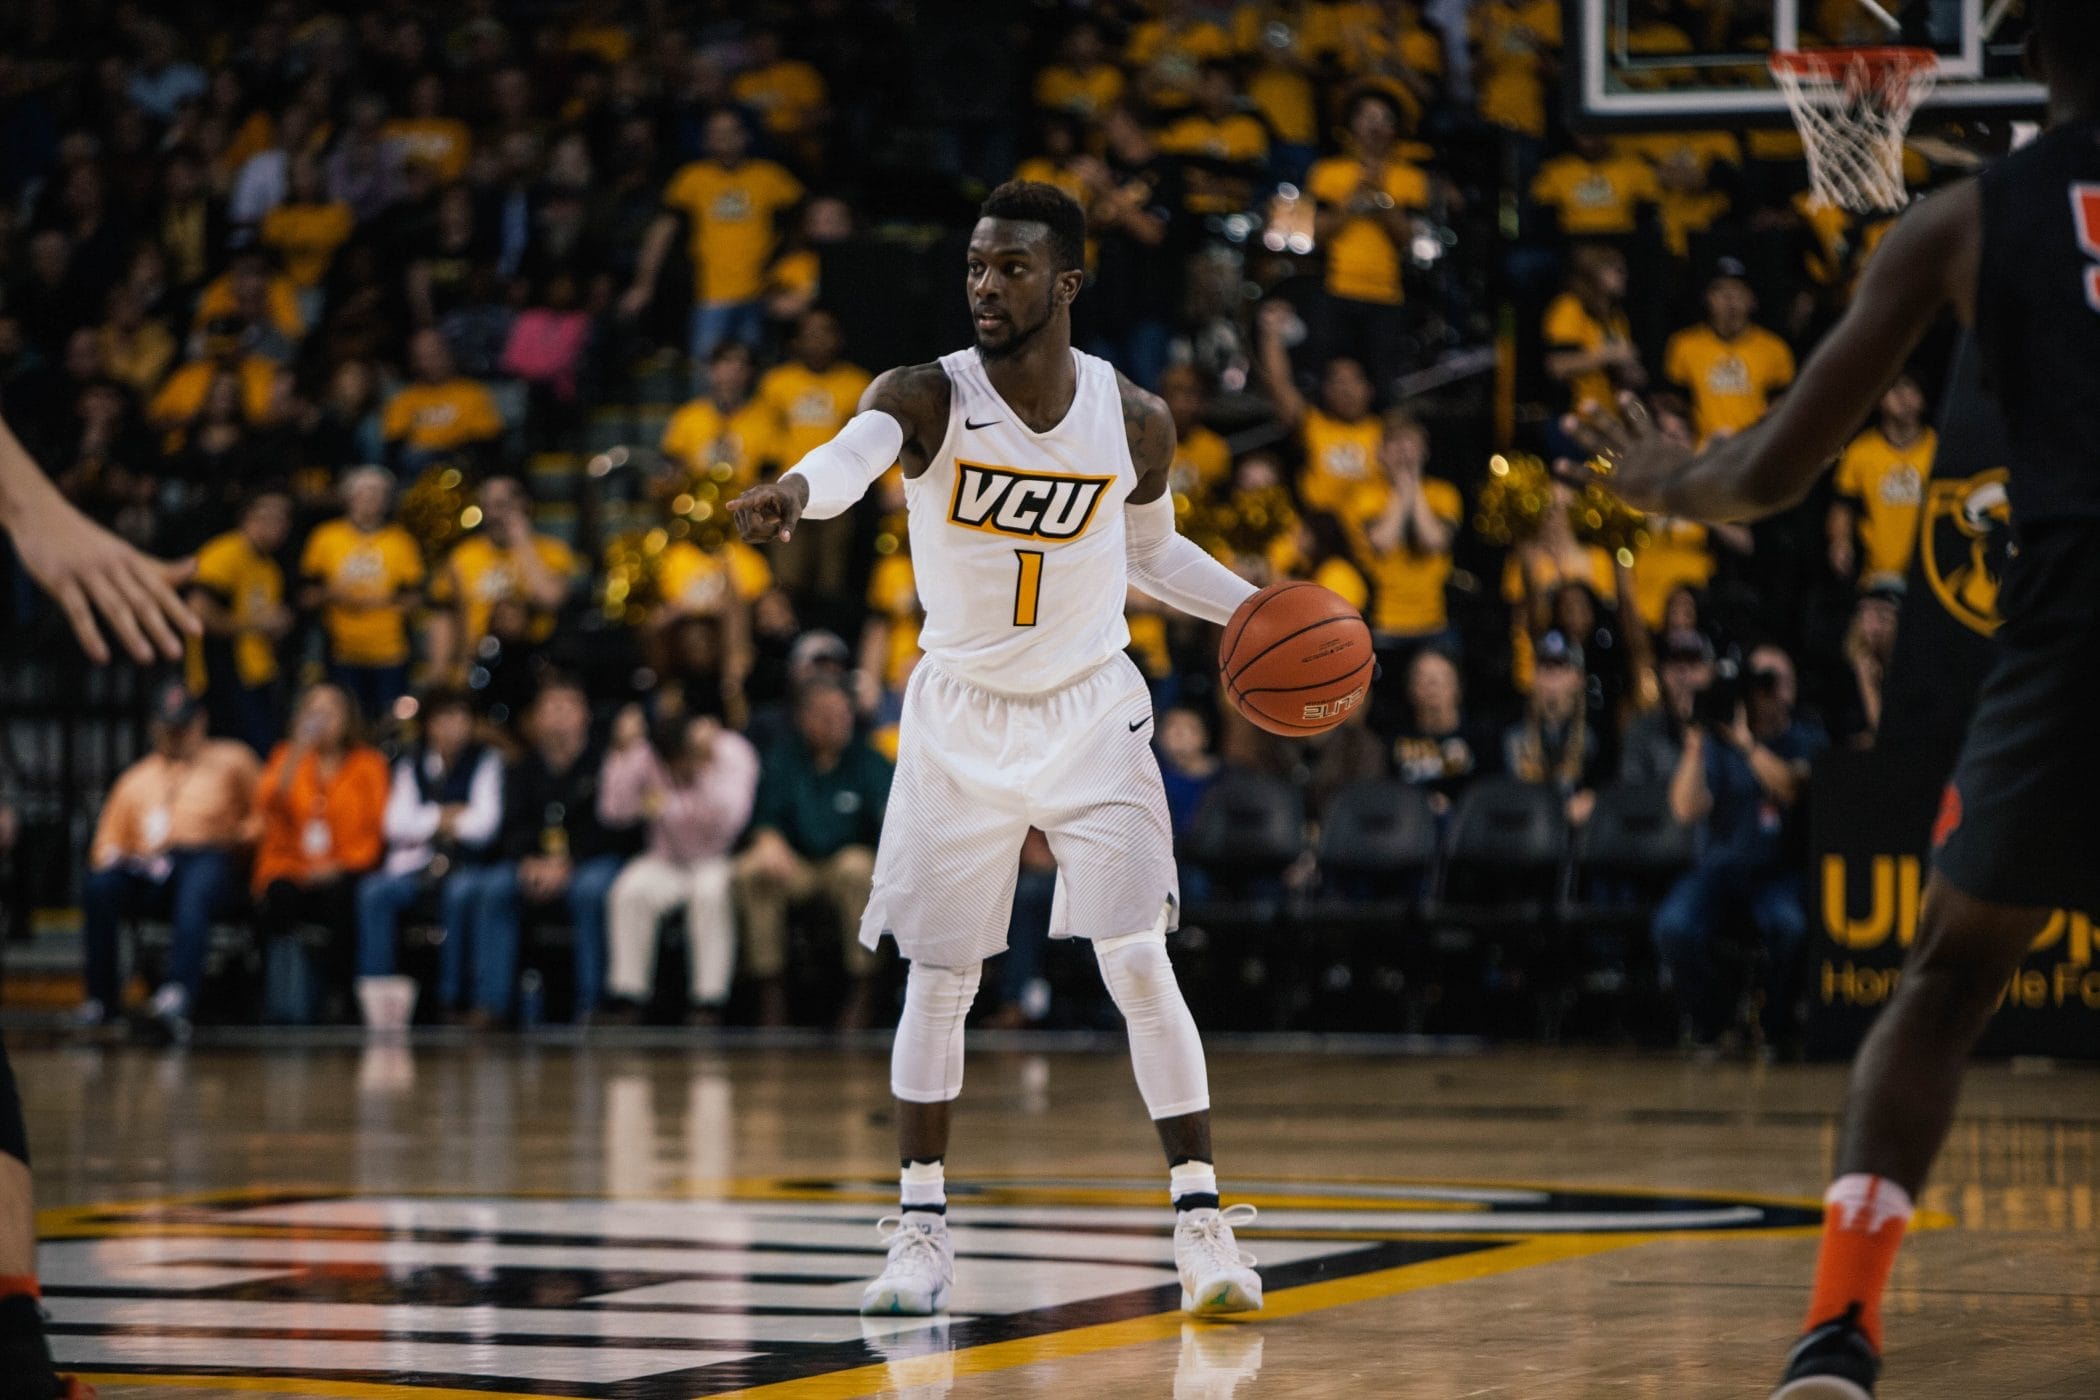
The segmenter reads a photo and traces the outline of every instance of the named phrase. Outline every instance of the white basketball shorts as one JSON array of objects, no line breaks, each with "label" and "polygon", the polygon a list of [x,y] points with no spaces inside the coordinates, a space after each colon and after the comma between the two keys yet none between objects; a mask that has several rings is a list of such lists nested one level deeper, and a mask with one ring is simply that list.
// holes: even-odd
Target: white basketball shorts
[{"label": "white basketball shorts", "polygon": [[1171,825],[1158,766],[1151,748],[1153,717],[1150,695],[1136,666],[1121,653],[1057,691],[1029,696],[1002,695],[956,678],[929,659],[920,661],[908,684],[901,722],[899,755],[878,848],[872,896],[860,929],[860,942],[873,949],[887,932],[905,958],[956,969],[977,963],[1005,949],[1020,850],[1029,826],[1043,830],[1059,866],[1051,935],[1104,939],[1175,926],[1179,904]]}]

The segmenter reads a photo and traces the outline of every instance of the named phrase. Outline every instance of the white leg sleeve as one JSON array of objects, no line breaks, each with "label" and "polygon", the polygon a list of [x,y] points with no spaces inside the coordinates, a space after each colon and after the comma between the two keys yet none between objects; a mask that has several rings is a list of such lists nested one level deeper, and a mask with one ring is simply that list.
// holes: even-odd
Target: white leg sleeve
[{"label": "white leg sleeve", "polygon": [[1208,1109],[1207,1068],[1199,1033],[1181,992],[1168,955],[1163,926],[1147,933],[1099,941],[1094,945],[1103,980],[1126,1022],[1135,1076],[1150,1117],[1156,1121]]},{"label": "white leg sleeve", "polygon": [[964,1022],[976,994],[982,971],[981,963],[961,970],[936,967],[915,961],[909,965],[905,1001],[893,1045],[892,1087],[895,1098],[912,1103],[940,1103],[958,1098],[963,1082]]}]

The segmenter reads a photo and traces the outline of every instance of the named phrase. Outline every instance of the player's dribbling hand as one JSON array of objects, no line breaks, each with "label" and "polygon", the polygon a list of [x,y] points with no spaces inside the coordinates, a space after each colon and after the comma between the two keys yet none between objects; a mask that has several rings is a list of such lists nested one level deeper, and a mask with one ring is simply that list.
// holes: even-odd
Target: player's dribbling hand
[{"label": "player's dribbling hand", "polygon": [[1556,462],[1556,473],[1578,487],[1595,480],[1633,508],[1652,513],[1669,513],[1665,497],[1666,490],[1695,453],[1660,431],[1652,415],[1636,394],[1621,394],[1618,413],[1592,401],[1585,401],[1578,412],[1562,418],[1562,428],[1591,454],[1594,461],[1582,463]]},{"label": "player's dribbling hand", "polygon": [[18,519],[9,522],[15,548],[29,574],[58,601],[88,658],[101,665],[112,655],[96,621],[99,614],[134,660],[145,666],[159,657],[176,662],[184,655],[183,635],[202,636],[202,622],[175,590],[192,572],[193,562],[169,563],[151,557],[89,520],[54,491],[33,497]]},{"label": "player's dribbling hand", "polygon": [[788,473],[775,482],[751,487],[728,504],[742,541],[753,544],[789,540],[807,502],[808,486],[801,477]]}]

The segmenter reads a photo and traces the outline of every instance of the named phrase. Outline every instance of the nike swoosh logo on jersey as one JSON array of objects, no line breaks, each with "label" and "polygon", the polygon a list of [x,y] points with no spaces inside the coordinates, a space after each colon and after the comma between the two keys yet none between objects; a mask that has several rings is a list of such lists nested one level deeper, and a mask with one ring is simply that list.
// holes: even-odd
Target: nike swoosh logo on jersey
[{"label": "nike swoosh logo on jersey", "polygon": [[1002,420],[988,420],[984,423],[978,423],[970,420],[966,417],[965,426],[967,430],[978,430],[994,426],[1004,421]]},{"label": "nike swoosh logo on jersey", "polygon": [[1135,733],[1146,724],[1150,717],[1148,716],[1130,723],[1128,727],[1130,732]]}]

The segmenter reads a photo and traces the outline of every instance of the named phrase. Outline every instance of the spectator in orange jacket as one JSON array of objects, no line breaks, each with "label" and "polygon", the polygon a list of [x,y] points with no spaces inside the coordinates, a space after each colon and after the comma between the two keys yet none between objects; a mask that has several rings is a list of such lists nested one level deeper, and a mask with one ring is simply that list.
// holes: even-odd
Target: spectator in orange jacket
[{"label": "spectator in orange jacket", "polygon": [[337,686],[325,684],[308,689],[295,708],[290,738],[276,746],[257,791],[260,832],[252,876],[256,933],[264,942],[307,924],[323,927],[329,935],[326,983],[331,995],[347,989],[356,940],[356,881],[378,863],[383,851],[382,821],[390,779],[383,755],[362,741],[360,718],[349,695]]}]

